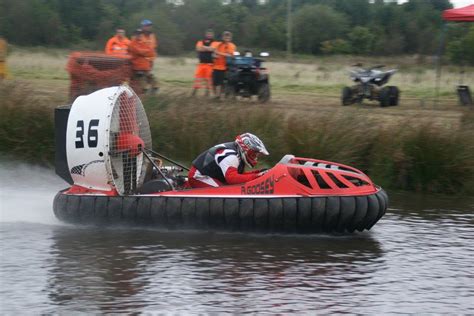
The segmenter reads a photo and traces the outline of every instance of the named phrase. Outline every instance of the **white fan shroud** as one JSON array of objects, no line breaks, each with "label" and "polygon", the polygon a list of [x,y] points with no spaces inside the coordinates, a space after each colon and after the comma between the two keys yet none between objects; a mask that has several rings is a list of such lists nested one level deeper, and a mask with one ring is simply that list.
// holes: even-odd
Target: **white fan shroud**
[{"label": "white fan shroud", "polygon": [[134,193],[136,189],[141,187],[145,178],[146,172],[149,162],[139,148],[146,148],[151,149],[152,145],[151,134],[148,120],[142,104],[138,96],[128,87],[122,87],[126,89],[118,93],[115,97],[115,104],[111,115],[109,135],[109,157],[110,175],[119,194]]},{"label": "white fan shroud", "polygon": [[141,147],[152,148],[151,134],[147,117],[141,101],[131,88],[126,85],[121,86],[102,89],[89,95],[78,97],[73,104],[69,113],[66,141],[66,145],[68,164],[74,184],[90,189],[109,191],[115,188],[120,195],[132,193],[142,186],[149,163],[136,145],[140,143]]}]

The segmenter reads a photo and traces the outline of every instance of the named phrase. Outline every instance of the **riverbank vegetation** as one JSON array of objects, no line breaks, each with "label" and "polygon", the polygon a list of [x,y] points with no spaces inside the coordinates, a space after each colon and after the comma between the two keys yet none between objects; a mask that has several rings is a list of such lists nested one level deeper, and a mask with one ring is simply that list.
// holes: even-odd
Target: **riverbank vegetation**
[{"label": "riverbank vegetation", "polygon": [[26,161],[39,164],[52,166],[54,155],[54,126],[53,113],[48,99],[39,97],[34,92],[30,87],[13,82],[9,83],[0,81],[0,153],[9,155],[13,160]]},{"label": "riverbank vegetation", "polygon": [[[268,106],[259,106],[249,102],[213,102],[203,98],[193,98],[177,93],[143,99],[151,125],[154,149],[187,164],[197,155],[211,145],[233,139],[236,135],[245,131],[253,132],[261,137],[271,152],[271,156],[261,163],[271,166],[285,154],[290,154],[335,161],[348,164],[367,172],[375,182],[387,188],[440,193],[474,193],[474,113],[470,111],[463,112],[459,124],[455,127],[446,128],[427,122],[421,122],[416,118],[408,119],[402,124],[382,124],[375,118],[366,117],[363,113],[336,111],[318,111],[295,113],[276,110]],[[11,82],[0,85],[0,151],[17,159],[52,165],[54,156],[54,139],[53,112],[51,104],[46,97],[37,97],[26,87]]]}]

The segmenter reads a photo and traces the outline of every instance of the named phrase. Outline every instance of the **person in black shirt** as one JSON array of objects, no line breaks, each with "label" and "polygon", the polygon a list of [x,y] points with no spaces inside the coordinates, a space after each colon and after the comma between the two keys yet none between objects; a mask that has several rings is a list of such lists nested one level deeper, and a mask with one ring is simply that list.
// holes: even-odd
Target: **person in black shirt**
[{"label": "person in black shirt", "polygon": [[196,95],[198,89],[205,89],[206,95],[209,95],[212,87],[212,76],[214,59],[213,57],[213,53],[215,49],[211,46],[214,41],[214,34],[213,30],[209,29],[205,32],[205,38],[201,40],[196,43],[196,50],[198,54],[199,63],[196,68],[193,89],[193,96]]}]

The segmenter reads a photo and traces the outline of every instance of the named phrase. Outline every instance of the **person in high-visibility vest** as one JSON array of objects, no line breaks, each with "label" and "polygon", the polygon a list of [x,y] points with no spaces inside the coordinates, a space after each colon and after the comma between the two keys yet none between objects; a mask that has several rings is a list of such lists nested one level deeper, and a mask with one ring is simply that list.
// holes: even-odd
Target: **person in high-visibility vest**
[{"label": "person in high-visibility vest", "polygon": [[125,35],[125,30],[121,29],[117,29],[116,31],[116,35],[109,39],[107,42],[105,49],[105,53],[111,55],[125,56],[128,55],[128,47],[130,43],[130,41]]},{"label": "person in high-visibility vest", "polygon": [[[141,21],[141,26],[142,34],[140,35],[141,39],[141,41],[150,47],[153,51],[154,55],[147,58],[151,61],[151,67],[150,72],[151,74],[152,70],[156,56],[156,52],[158,45],[158,40],[155,34],[153,33],[152,28],[153,24],[150,20],[146,19],[145,19]],[[158,78],[154,77],[155,79],[152,84],[152,93],[154,93],[158,92],[159,88],[158,83]]]},{"label": "person in high-visibility vest", "polygon": [[0,37],[0,79],[2,79],[6,78],[7,72],[6,66],[7,46],[7,41],[4,39]]},{"label": "person in high-visibility vest", "polygon": [[142,93],[145,94],[149,92],[153,94],[157,92],[156,85],[156,80],[151,71],[152,66],[152,62],[149,58],[154,56],[154,51],[143,39],[142,35],[143,31],[141,29],[137,29],[134,33],[132,40],[129,46],[129,53],[131,56],[131,60],[133,72],[133,80],[139,83],[140,88]]},{"label": "person in high-visibility vest", "polygon": [[196,68],[193,89],[193,95],[195,95],[198,89],[205,89],[207,95],[209,95],[212,88],[212,76],[214,60],[213,53],[215,49],[212,46],[213,42],[215,42],[214,36],[214,32],[212,29],[208,29],[205,34],[204,38],[196,43],[196,50],[198,54],[198,58],[199,62]]},{"label": "person in high-visibility vest", "polygon": [[213,88],[217,99],[220,99],[223,91],[224,82],[226,74],[227,68],[227,57],[233,57],[233,55],[236,50],[236,45],[232,41],[232,33],[228,31],[224,31],[222,35],[222,42],[212,42],[212,48],[214,48],[214,53],[215,59],[214,59],[212,79],[213,83]]}]

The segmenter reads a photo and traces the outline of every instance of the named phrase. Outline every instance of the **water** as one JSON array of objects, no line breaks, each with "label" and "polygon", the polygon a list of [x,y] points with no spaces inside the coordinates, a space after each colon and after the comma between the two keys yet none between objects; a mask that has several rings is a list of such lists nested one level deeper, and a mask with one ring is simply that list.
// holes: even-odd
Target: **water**
[{"label": "water", "polygon": [[51,204],[54,194],[66,185],[46,169],[3,163],[0,173],[1,220],[0,225],[0,314],[31,314],[83,312],[88,313],[129,313],[166,312],[178,314],[240,313],[350,313],[373,314],[399,313],[438,313],[461,314],[474,313],[473,241],[474,237],[474,201],[461,198],[440,198],[392,194],[391,207],[384,218],[369,232],[343,236],[316,235],[310,236],[257,235],[190,232],[169,232],[139,229],[78,227],[62,224],[53,217]]}]

